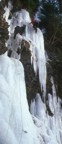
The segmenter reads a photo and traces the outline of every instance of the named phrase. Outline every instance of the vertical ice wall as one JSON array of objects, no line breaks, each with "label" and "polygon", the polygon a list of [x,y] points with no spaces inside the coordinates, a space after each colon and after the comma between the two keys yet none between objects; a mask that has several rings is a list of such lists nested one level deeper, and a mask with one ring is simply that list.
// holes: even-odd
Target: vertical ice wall
[{"label": "vertical ice wall", "polygon": [[[44,40],[43,35],[40,29],[38,28],[37,27],[37,31],[34,29],[32,24],[31,21],[29,14],[26,10],[22,9],[18,12],[14,13],[14,16],[13,14],[11,21],[10,19],[10,24],[8,18],[7,11],[6,11],[4,15],[6,19],[7,23],[8,21],[9,26],[8,31],[9,29],[9,40],[8,40],[6,45],[8,46],[6,47],[13,49],[15,52],[19,46],[21,48],[20,44],[21,44],[22,39],[25,39],[30,44],[31,58],[31,62],[32,62],[35,73],[36,75],[38,72],[40,85],[41,86],[42,96],[45,97],[46,95],[46,64],[45,53],[44,44]],[[15,39],[15,41],[13,37],[14,37],[14,30],[16,26],[20,26],[20,27],[24,25],[26,25],[26,27],[25,31],[22,35],[18,37],[17,35]],[[9,9],[8,12],[9,10],[10,12],[9,5],[7,9]]]},{"label": "vertical ice wall", "polygon": [[9,57],[5,55],[1,55],[0,58],[0,143],[5,144],[3,143],[8,144],[39,144],[39,141],[37,135],[36,128],[33,122],[31,115],[30,115],[27,101],[26,94],[25,80],[24,75],[24,69],[21,63],[17,60],[13,58],[10,59]]},{"label": "vertical ice wall", "polygon": [[26,34],[25,32],[26,40],[27,38],[30,42],[31,40],[31,48],[30,46],[31,50],[32,58],[33,67],[36,75],[38,72],[40,85],[41,87],[41,91],[43,91],[43,97],[45,97],[46,93],[46,64],[45,53],[44,44],[44,40],[43,35],[40,29],[38,28],[37,27],[37,32],[34,30],[36,29],[34,29],[32,24],[28,24],[26,27]]}]

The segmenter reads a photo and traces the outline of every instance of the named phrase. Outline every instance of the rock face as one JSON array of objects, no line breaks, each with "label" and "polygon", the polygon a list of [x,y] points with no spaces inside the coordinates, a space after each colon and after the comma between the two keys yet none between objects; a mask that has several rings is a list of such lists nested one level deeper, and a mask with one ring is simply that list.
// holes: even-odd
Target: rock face
[{"label": "rock face", "polygon": [[29,105],[31,101],[31,99],[34,99],[36,95],[36,93],[40,93],[41,95],[41,91],[38,77],[37,75],[36,77],[33,69],[33,65],[31,65],[31,54],[28,48],[29,47],[29,43],[28,43],[25,41],[24,40],[22,44],[21,55],[21,62],[23,63],[25,74],[26,87],[27,91],[27,94]]},{"label": "rock face", "polygon": [[0,2],[0,54],[2,54],[6,52],[7,50],[6,46],[5,48],[5,43],[8,38],[8,29],[7,31],[8,25],[3,18],[4,8],[4,2]]}]

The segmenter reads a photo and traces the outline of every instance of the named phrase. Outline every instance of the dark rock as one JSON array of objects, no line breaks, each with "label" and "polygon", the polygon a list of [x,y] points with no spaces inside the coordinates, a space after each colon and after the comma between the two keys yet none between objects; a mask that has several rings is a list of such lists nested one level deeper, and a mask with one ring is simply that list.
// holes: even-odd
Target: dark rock
[{"label": "dark rock", "polygon": [[5,53],[7,50],[7,49],[3,43],[3,42],[0,41],[0,55]]},{"label": "dark rock", "polygon": [[29,50],[29,43],[26,43],[26,41],[23,41],[25,44],[22,45],[21,56],[21,62],[23,63],[25,74],[26,88],[27,92],[27,96],[29,104],[30,104],[31,101],[34,97],[35,99],[36,93],[41,93],[39,81],[38,76],[35,76],[34,69],[33,71],[33,66],[31,64],[31,54]]},{"label": "dark rock", "polygon": [[21,35],[25,32],[25,27],[27,26],[23,25],[22,27],[17,26],[16,28],[15,26],[14,35],[14,40],[16,36],[18,33]]},{"label": "dark rock", "polygon": [[11,57],[12,51],[10,48],[8,51],[8,56]]}]

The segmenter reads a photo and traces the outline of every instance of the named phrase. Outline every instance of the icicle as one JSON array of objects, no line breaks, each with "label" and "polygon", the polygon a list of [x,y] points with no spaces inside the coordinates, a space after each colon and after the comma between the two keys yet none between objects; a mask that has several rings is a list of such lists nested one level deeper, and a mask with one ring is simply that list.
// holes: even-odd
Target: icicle
[{"label": "icicle", "polygon": [[52,95],[53,101],[54,109],[56,109],[57,103],[57,98],[56,91],[54,83],[53,77],[51,77],[52,89]]},{"label": "icicle", "polygon": [[35,103],[35,99],[31,101],[30,107],[30,111],[33,116],[37,115],[36,114],[36,110]]},{"label": "icicle", "polygon": [[54,108],[52,96],[51,94],[48,94],[48,104],[50,109],[52,113],[53,115],[54,113]]},{"label": "icicle", "polygon": [[43,119],[44,121],[46,109],[45,105],[42,101],[40,96],[41,95],[37,93],[36,97],[35,98],[36,110],[36,117],[40,119]]},{"label": "icicle", "polygon": [[44,45],[44,41],[42,33],[39,28],[38,30],[38,34],[37,32],[38,38],[37,50],[37,54],[38,62],[37,62],[39,74],[39,80],[41,85],[41,89],[43,92],[43,97],[47,96],[46,95],[46,63],[45,54]]},{"label": "icicle", "polygon": [[10,23],[9,22],[8,17],[9,17],[10,11],[11,11],[13,7],[10,1],[8,3],[8,8],[6,5],[4,9],[5,11],[5,12],[3,16],[4,19],[5,17],[6,22]]},{"label": "icicle", "polygon": [[25,35],[27,39],[31,41],[32,45],[32,60],[34,71],[37,73],[38,70],[40,84],[41,86],[41,91],[43,91],[43,96],[45,99],[46,91],[46,60],[45,56],[44,43],[43,35],[39,28],[37,28],[37,32],[35,32],[34,28],[33,30],[33,25],[32,24],[28,24],[26,27],[26,30]]}]

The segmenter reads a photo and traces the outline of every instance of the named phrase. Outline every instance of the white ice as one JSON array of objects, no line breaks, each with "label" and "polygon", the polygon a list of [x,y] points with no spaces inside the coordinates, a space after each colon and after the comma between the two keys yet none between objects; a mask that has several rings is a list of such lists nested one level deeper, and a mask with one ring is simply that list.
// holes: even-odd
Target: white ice
[{"label": "white ice", "polygon": [[[2,133],[0,130],[1,135],[0,138],[3,139],[3,143],[7,144],[14,144],[12,143],[19,144],[19,143],[24,144],[62,144],[62,126],[61,128],[62,122],[62,115],[61,104],[62,102],[59,97],[57,102],[57,99],[56,92],[53,77],[51,77],[52,89],[52,94],[49,93],[48,96],[48,105],[50,109],[54,116],[50,117],[46,108],[46,104],[42,101],[40,94],[37,94],[35,98],[31,103],[30,109],[31,113],[33,116],[33,122],[32,120],[27,103],[26,96],[26,92],[24,78],[23,66],[22,65],[19,61],[12,58],[10,59],[6,56],[4,59],[0,58],[1,63],[2,61],[2,65],[0,65],[1,68],[2,66],[1,74],[3,70],[3,76],[0,83],[1,87],[2,101],[0,105],[1,109],[1,116],[4,121],[0,121],[1,125]],[[43,92],[43,97],[45,97],[46,93],[46,78],[47,74],[46,69],[46,62],[44,46],[44,40],[43,35],[39,28],[37,28],[37,32],[36,32],[31,23],[31,20],[28,12],[27,11],[22,9],[22,10],[18,12],[13,15],[11,20],[9,24],[7,15],[6,20],[8,22],[9,26],[9,38],[6,44],[8,48],[11,48],[15,53],[17,49],[19,47],[21,42],[23,38],[24,39],[30,43],[31,59],[31,60],[36,75],[38,72],[39,76],[39,80],[41,88],[41,89]],[[14,29],[17,25],[20,26],[24,26],[22,25],[26,24],[26,28],[25,33],[21,36],[18,34],[15,39],[16,40],[13,39],[14,33]],[[6,106],[4,102],[2,106],[3,99],[4,98],[6,103],[8,103]],[[7,114],[6,112],[3,119],[3,116],[4,110],[6,110]],[[7,134],[9,135],[7,138],[7,142],[5,141],[5,136],[6,138]],[[8,137],[12,138],[10,142],[11,143],[8,143],[9,140]],[[2,138],[1,138],[4,133],[4,139]],[[8,67],[8,63],[10,63],[9,66],[9,70]],[[5,123],[3,123],[7,121],[8,125]],[[8,130],[8,126],[9,126],[9,132],[7,132]],[[3,67],[4,63],[6,65]],[[9,95],[9,100],[8,98],[8,93]],[[2,85],[5,84],[5,87]],[[5,79],[3,78],[5,75]],[[4,91],[3,93],[2,95],[2,91]],[[8,110],[8,106],[9,104],[9,108]],[[3,130],[4,131],[6,132],[3,133]],[[4,96],[6,96],[7,94],[7,97]],[[7,109],[2,109],[5,108]],[[33,123],[34,120],[34,125]],[[11,96],[10,94],[11,92]],[[9,117],[9,121],[8,119]]]},{"label": "white ice", "polygon": [[43,92],[43,97],[45,97],[46,93],[46,74],[47,76],[46,71],[46,62],[45,55],[44,44],[44,40],[43,35],[40,29],[38,28],[37,27],[37,32],[35,32],[35,31],[32,24],[28,24],[26,27],[26,31],[25,35],[28,40],[31,41],[31,45],[30,49],[31,47],[32,59],[33,67],[36,74],[37,74],[38,71],[39,76],[39,80],[41,88],[41,89]]},{"label": "white ice", "polygon": [[[46,71],[46,60],[45,55],[44,44],[44,40],[43,35],[40,29],[38,27],[37,29],[37,33],[33,27],[34,26],[30,23],[31,21],[29,14],[26,10],[22,9],[21,11],[14,13],[13,18],[12,16],[11,22],[9,28],[9,33],[10,35],[6,45],[7,45],[7,47],[12,49],[16,51],[16,50],[19,46],[21,49],[21,43],[22,39],[24,39],[30,43],[31,58],[31,62],[33,65],[34,71],[36,75],[38,72],[40,85],[41,87],[41,91],[43,92],[43,96],[45,99],[46,91],[46,74],[47,76]],[[20,26],[24,25],[22,24],[26,24],[26,28],[25,33],[21,36],[18,37],[17,35],[14,41],[13,35],[14,37],[14,30],[17,25]]]},{"label": "white ice", "polygon": [[0,58],[0,143],[4,144],[28,144],[26,143],[33,144],[38,144],[39,142],[37,136],[36,128],[31,117],[30,112],[29,114],[29,109],[26,96],[26,92],[24,76],[24,69],[22,63],[17,60],[13,58],[10,59],[10,58],[5,55],[1,55]]},{"label": "white ice", "polygon": [[37,127],[38,135],[40,140],[40,144],[62,144],[62,113],[61,104],[62,102],[60,98],[59,97],[57,102],[57,98],[56,93],[54,82],[53,77],[51,77],[52,89],[52,95],[50,94],[48,94],[48,101],[49,107],[51,111],[53,114],[52,118],[51,115],[50,117],[46,108],[46,105],[43,103],[39,94],[38,93],[33,101],[31,101],[31,103],[30,109],[32,116],[33,114],[33,120],[34,122]]},{"label": "white ice", "polygon": [[10,21],[9,19],[8,21],[8,18],[13,7],[10,1],[8,3],[8,8],[6,5],[4,9],[5,12],[3,16],[3,17],[6,21],[6,23],[7,21],[9,25]]}]

